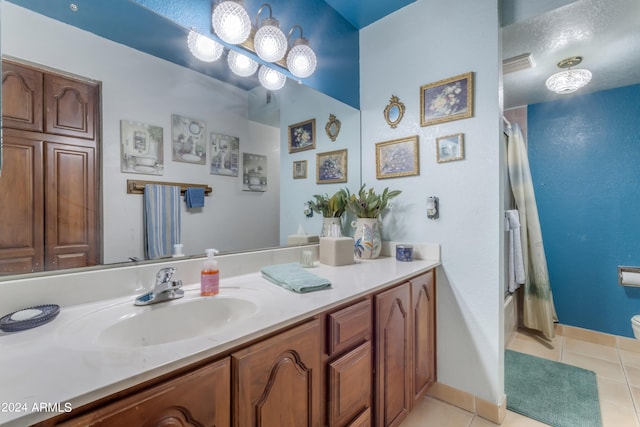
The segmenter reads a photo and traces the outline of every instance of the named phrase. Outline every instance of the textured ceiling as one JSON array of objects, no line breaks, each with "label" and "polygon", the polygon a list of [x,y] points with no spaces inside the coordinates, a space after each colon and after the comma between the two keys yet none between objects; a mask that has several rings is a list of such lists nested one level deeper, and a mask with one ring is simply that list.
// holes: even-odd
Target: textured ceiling
[{"label": "textured ceiling", "polygon": [[[576,95],[640,83],[640,0],[580,0],[535,17],[504,27],[502,31],[503,41],[503,57],[508,58],[529,52],[533,57],[536,67],[504,75],[504,109],[546,101],[564,99],[569,96]],[[570,95],[558,95],[546,89],[545,82],[548,76],[560,70],[555,65],[561,60],[572,56],[583,56],[583,62],[576,68],[586,68],[592,72],[593,78],[589,85]]]}]

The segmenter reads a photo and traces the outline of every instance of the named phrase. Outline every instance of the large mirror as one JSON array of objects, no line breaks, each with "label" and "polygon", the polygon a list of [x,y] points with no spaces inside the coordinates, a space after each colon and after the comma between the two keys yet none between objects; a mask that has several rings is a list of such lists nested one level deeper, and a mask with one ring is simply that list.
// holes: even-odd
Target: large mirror
[{"label": "large mirror", "polygon": [[[204,184],[213,188],[203,208],[189,209],[182,202],[181,223],[182,244],[186,255],[202,255],[207,247],[214,247],[225,253],[286,245],[288,235],[296,234],[301,225],[309,234],[317,234],[321,227],[321,218],[306,218],[303,204],[319,193],[332,193],[344,185],[316,185],[313,172],[316,153],[346,148],[349,152],[349,177],[346,185],[357,189],[360,184],[360,114],[358,110],[304,85],[290,80],[281,91],[269,92],[259,87],[247,90],[69,25],[47,17],[11,2],[3,1],[2,21],[3,60],[17,62],[99,82],[101,90],[100,176],[98,185],[101,194],[100,237],[100,263],[109,265],[144,259],[142,195],[127,194],[127,179]],[[172,114],[205,125],[200,131],[207,152],[205,165],[172,159]],[[340,135],[333,141],[323,132],[317,132],[315,150],[289,154],[287,146],[288,125],[310,119],[323,120],[333,113],[341,123]],[[157,139],[158,128],[162,131],[162,168],[126,163],[127,147],[136,142],[126,141],[123,122],[127,124],[135,138],[136,130],[152,128]],[[237,177],[217,172],[211,160],[229,137],[239,140]],[[262,177],[260,192],[243,187],[243,176],[254,170],[250,159],[266,159],[260,166]],[[291,172],[293,161],[307,160],[310,178],[294,180]],[[163,33],[155,21],[153,38]],[[174,45],[175,49],[187,49],[185,29],[184,45]],[[101,22],[116,27],[118,23]]]}]

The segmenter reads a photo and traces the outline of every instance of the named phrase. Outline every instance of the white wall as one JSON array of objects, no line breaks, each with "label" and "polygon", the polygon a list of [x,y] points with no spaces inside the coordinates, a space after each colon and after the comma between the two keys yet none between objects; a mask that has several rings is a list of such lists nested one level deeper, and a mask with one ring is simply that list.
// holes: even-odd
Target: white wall
[{"label": "white wall", "polygon": [[[186,254],[203,253],[205,248],[214,246],[222,250],[237,250],[278,245],[279,212],[280,130],[248,121],[248,95],[243,91],[203,75],[32,12],[3,1],[2,31],[3,54],[96,80],[102,82],[102,175],[104,215],[104,262],[109,263],[125,260],[129,257],[143,257],[142,226],[142,195],[126,195],[126,179],[136,179],[207,184],[213,187],[213,196],[205,198],[205,208],[193,213],[187,211],[183,203],[182,232]],[[207,122],[207,133],[213,132],[236,136],[240,138],[240,152],[267,155],[268,187],[266,192],[242,192],[242,173],[238,178],[209,174],[209,166],[175,162],[171,160],[171,116],[172,112]],[[164,132],[164,175],[120,173],[120,122],[123,118],[162,127]]]},{"label": "white wall", "polygon": [[[362,160],[363,182],[380,190],[387,187],[404,191],[394,202],[393,211],[385,217],[383,231],[384,239],[407,242],[429,241],[441,243],[442,265],[437,272],[438,309],[437,326],[438,348],[437,369],[438,381],[473,394],[494,403],[501,403],[504,396],[503,375],[503,278],[502,183],[501,116],[499,95],[500,57],[498,14],[498,1],[450,0],[420,0],[360,31],[361,70]],[[474,95],[474,114],[472,118],[424,127],[420,127],[420,86],[470,71],[475,72]],[[414,135],[419,135],[420,176],[377,180],[375,172],[375,143]],[[465,160],[441,164],[436,162],[435,138],[463,131],[465,139]],[[406,114],[397,129],[390,129],[381,113],[392,95],[397,95],[406,106]],[[440,219],[433,221],[426,218],[426,196],[438,196],[440,200]]]},{"label": "white wall", "polygon": [[[360,184],[360,112],[354,108],[307,87],[289,81],[283,90],[282,100],[287,98],[287,102],[282,102],[280,111],[281,133],[281,195],[280,210],[281,214],[280,233],[280,244],[286,244],[288,235],[296,233],[300,224],[308,234],[320,234],[322,226],[322,215],[317,213],[310,219],[303,214],[304,203],[313,199],[313,194],[326,194],[330,196],[341,188],[348,187],[352,191],[356,191]],[[348,176],[346,183],[316,184],[316,154],[323,153],[347,148],[348,162],[347,170]],[[316,119],[316,149],[288,154],[288,126],[314,118]],[[326,135],[325,127],[331,113],[341,122],[340,132],[334,142]],[[306,179],[293,179],[293,161],[307,160],[308,174]],[[345,225],[343,233],[352,235],[352,230]]]}]

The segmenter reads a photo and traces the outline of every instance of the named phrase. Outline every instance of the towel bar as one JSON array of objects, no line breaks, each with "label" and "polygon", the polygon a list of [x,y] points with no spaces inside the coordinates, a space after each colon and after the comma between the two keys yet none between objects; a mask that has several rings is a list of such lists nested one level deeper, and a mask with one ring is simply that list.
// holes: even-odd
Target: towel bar
[{"label": "towel bar", "polygon": [[144,189],[146,184],[151,184],[166,185],[177,186],[181,187],[181,194],[184,194],[186,188],[193,187],[204,188],[205,196],[207,196],[214,191],[209,185],[203,184],[197,184],[174,182],[147,181],[143,180],[127,180],[127,194],[144,194]]}]

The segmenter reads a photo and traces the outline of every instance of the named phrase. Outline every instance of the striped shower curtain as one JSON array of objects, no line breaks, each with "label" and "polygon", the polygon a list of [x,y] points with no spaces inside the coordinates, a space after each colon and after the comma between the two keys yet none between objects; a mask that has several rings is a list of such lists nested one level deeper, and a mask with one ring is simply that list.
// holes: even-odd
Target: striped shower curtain
[{"label": "striped shower curtain", "polygon": [[144,212],[143,216],[144,224],[144,233],[145,255],[147,259],[152,259],[171,256],[174,244],[181,243],[181,188],[178,186],[168,186],[153,184],[146,184],[144,194]]},{"label": "striped shower curtain", "polygon": [[525,272],[523,315],[524,326],[542,332],[546,337],[551,338],[555,337],[554,324],[557,319],[549,279],[537,207],[530,169],[527,150],[522,132],[518,124],[514,124],[508,141],[508,169],[513,193],[520,218],[520,231]]}]

